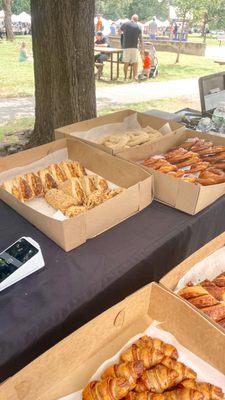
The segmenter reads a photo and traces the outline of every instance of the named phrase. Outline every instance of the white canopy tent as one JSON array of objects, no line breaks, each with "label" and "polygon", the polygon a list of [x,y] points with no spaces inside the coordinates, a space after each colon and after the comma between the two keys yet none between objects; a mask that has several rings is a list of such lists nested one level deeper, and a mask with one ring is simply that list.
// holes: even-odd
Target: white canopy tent
[{"label": "white canopy tent", "polygon": [[4,19],[4,11],[2,10],[0,10],[0,19]]},{"label": "white canopy tent", "polygon": [[[103,25],[103,34],[107,36],[108,35],[110,34],[110,26],[112,22],[111,20],[108,20],[102,17],[101,18]],[[96,26],[97,23],[97,17],[95,17],[94,22]]]},{"label": "white canopy tent", "polygon": [[18,18],[17,22],[25,23],[29,23],[30,25],[31,21],[31,16],[25,12],[23,12],[17,16],[16,17]]}]

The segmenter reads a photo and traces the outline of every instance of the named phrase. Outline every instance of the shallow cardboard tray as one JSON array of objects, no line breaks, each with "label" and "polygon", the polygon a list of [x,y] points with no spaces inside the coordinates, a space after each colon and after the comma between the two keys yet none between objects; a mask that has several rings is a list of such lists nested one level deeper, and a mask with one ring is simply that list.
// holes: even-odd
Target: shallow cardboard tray
[{"label": "shallow cardboard tray", "polygon": [[[189,183],[166,174],[161,173],[150,168],[144,167],[146,171],[150,171],[154,176],[154,183],[155,199],[168,205],[185,212],[194,215],[212,203],[221,196],[225,194],[225,183],[208,186],[201,186],[203,185]],[[164,153],[173,147],[179,145],[189,138],[196,137],[210,141],[218,145],[225,145],[225,137],[208,134],[203,134],[199,132],[188,130],[181,131],[181,130],[164,137],[163,139],[148,146],[132,149],[128,152],[125,150],[119,154],[119,157],[136,163],[144,160],[153,155]]]},{"label": "shallow cardboard tray", "polygon": [[10,169],[30,164],[60,149],[68,148],[69,158],[78,161],[88,169],[119,186],[126,188],[124,192],[96,207],[88,211],[73,218],[60,221],[47,216],[29,207],[24,203],[21,202],[4,190],[0,188],[0,198],[59,245],[67,252],[86,242],[86,240],[95,236],[116,225],[131,216],[135,214],[150,204],[153,198],[152,187],[152,183],[153,177],[143,169],[133,164],[116,158],[108,154],[75,139],[63,139],[3,158],[0,161],[0,173]]},{"label": "shallow cardboard tray", "polygon": [[[186,259],[176,267],[174,268],[161,279],[160,283],[168,289],[174,291],[177,285],[180,280],[194,265],[203,260],[211,254],[217,250],[225,246],[225,232],[224,232],[208,243],[201,248]],[[188,304],[196,310],[203,316],[220,329],[225,333],[225,330],[216,323],[215,323],[201,311],[189,303]],[[224,355],[225,357],[225,352]]]},{"label": "shallow cardboard tray", "polygon": [[[157,117],[134,111],[134,110],[127,109],[127,110],[120,111],[113,113],[108,114],[104,116],[88,120],[76,123],[63,127],[59,128],[55,130],[55,138],[58,139],[64,138],[66,137],[75,138],[76,132],[84,132],[88,131],[93,128],[97,127],[101,127],[103,125],[118,123],[122,123],[126,117],[131,116],[135,114],[137,115],[137,119],[142,128],[144,128],[148,125],[154,129],[158,130],[162,128],[165,124],[168,124],[171,132],[178,130],[184,130],[184,127],[175,121],[170,121]],[[121,152],[121,150],[114,150],[107,147],[79,137],[79,139],[89,144],[110,154],[117,154]],[[147,146],[144,144],[137,147],[142,147]],[[161,140],[161,138],[157,138],[155,141]],[[133,149],[127,149],[128,152]]]},{"label": "shallow cardboard tray", "polygon": [[225,335],[216,327],[205,319],[184,301],[157,284],[151,283],[125,299],[85,325],[49,350],[0,386],[0,398],[6,400],[55,400],[65,395],[81,389],[85,385],[101,363],[112,356],[133,336],[143,331],[155,320],[162,322],[161,328],[166,330],[173,334],[181,344],[223,373],[225,373],[224,355]]}]

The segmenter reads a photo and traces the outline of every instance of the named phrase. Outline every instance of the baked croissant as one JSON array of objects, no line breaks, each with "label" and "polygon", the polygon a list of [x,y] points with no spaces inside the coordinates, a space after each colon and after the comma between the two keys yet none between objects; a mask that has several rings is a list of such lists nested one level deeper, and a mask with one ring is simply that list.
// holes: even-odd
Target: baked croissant
[{"label": "baked croissant", "polygon": [[148,391],[155,393],[162,393],[166,390],[174,386],[177,378],[178,378],[178,373],[174,370],[161,365],[159,365],[151,369],[145,371],[141,377],[137,382],[135,389],[136,392],[143,392],[147,390]]},{"label": "baked croissant", "polygon": [[120,356],[122,362],[128,362],[135,361],[139,360],[143,362],[145,368],[150,368],[160,363],[164,357],[164,353],[156,349],[152,348],[153,349],[146,348],[142,348],[138,347],[135,343],[129,348],[125,351],[125,352],[121,354],[121,358]]},{"label": "baked croissant", "polygon": [[175,359],[179,358],[178,357],[178,353],[176,348],[172,345],[166,343],[156,338],[152,338],[146,335],[144,336],[143,336],[136,342],[135,343],[138,347],[143,348],[154,348],[165,354],[165,355]]},{"label": "baked croissant", "polygon": [[180,386],[185,388],[197,390],[203,394],[204,396],[204,400],[220,400],[224,398],[224,396],[221,388],[218,387],[205,382],[196,382],[196,381],[192,379],[188,379],[181,382]]},{"label": "baked croissant", "polygon": [[131,391],[126,397],[126,400],[204,400],[204,397],[202,393],[196,390],[185,388],[181,388],[183,389],[176,389],[171,391],[165,392],[162,394],[154,394],[150,392],[146,391],[141,393],[136,393]]},{"label": "baked croissant", "polygon": [[197,376],[197,374],[191,369],[182,363],[175,360],[167,356],[162,359],[161,364],[167,367],[168,368],[175,370],[178,374],[179,375],[175,378],[174,385],[174,386],[181,382],[182,380],[187,379],[195,379]]},{"label": "baked croissant", "polygon": [[94,381],[88,384],[84,390],[82,394],[83,400],[119,400],[126,396],[130,389],[130,385],[128,381],[124,378],[118,378],[108,377],[100,381]]},{"label": "baked croissant", "polygon": [[137,379],[143,374],[144,370],[144,366],[142,361],[136,361],[132,362],[127,362],[113,365],[107,368],[101,377],[102,379],[106,378],[110,376],[119,378],[120,377],[126,378],[130,385],[130,390],[131,390],[135,387]]}]

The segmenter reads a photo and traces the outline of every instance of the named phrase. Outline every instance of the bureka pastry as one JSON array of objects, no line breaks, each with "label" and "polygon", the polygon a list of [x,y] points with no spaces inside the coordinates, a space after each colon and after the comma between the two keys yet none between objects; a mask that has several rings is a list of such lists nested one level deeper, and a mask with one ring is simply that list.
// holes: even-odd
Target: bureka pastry
[{"label": "bureka pastry", "polygon": [[49,171],[57,183],[58,182],[64,182],[67,178],[66,174],[62,168],[57,164],[52,164],[48,167],[49,169]]},{"label": "bureka pastry", "polygon": [[46,168],[44,169],[39,171],[38,174],[41,180],[43,188],[45,193],[49,190],[54,188],[55,189],[59,188],[58,187],[58,184],[56,180],[53,177],[50,172],[48,168]]},{"label": "bureka pastry", "polygon": [[84,203],[86,198],[86,196],[80,181],[78,178],[72,178],[64,182],[59,185],[59,189],[63,191],[66,194],[74,198],[74,201],[76,205],[80,205]]},{"label": "bureka pastry", "polygon": [[64,212],[70,207],[72,206],[76,206],[74,198],[66,194],[62,191],[57,189],[51,189],[45,194],[45,198],[48,204],[52,206],[52,207],[61,211]]},{"label": "bureka pastry", "polygon": [[43,197],[44,195],[44,189],[39,175],[35,173],[27,173],[25,176],[27,181],[31,188],[34,194],[34,197]]},{"label": "bureka pastry", "polygon": [[172,358],[177,359],[178,357],[178,353],[176,348],[172,345],[166,343],[161,340],[156,338],[152,338],[146,335],[142,337],[136,342],[135,343],[138,347],[143,348],[154,348],[165,354],[165,356],[168,356]]},{"label": "bureka pastry", "polygon": [[23,201],[23,199],[20,187],[15,179],[7,181],[6,181],[2,184],[2,188],[11,194],[18,199],[18,200]]},{"label": "bureka pastry", "polygon": [[203,394],[204,396],[204,400],[220,400],[224,398],[224,396],[221,388],[218,387],[205,382],[196,382],[196,381],[192,379],[188,379],[181,382],[180,386],[185,388],[197,390]]},{"label": "bureka pastry", "polygon": [[128,400],[204,400],[204,397],[202,393],[196,390],[184,388],[180,389],[177,389],[170,391],[165,392],[161,394],[155,394],[148,391],[145,391],[141,393],[129,392],[125,399]]},{"label": "bureka pastry", "polygon": [[22,197],[23,200],[25,201],[32,200],[34,198],[34,194],[31,187],[25,178],[26,177],[20,176],[18,176],[15,180],[17,184],[17,185],[20,189]]},{"label": "bureka pastry", "polygon": [[160,351],[156,349],[152,348],[141,348],[139,347],[135,344],[134,344],[121,354],[121,361],[123,362],[138,361],[138,360],[143,362],[145,368],[150,368],[160,363],[164,357],[164,354]]},{"label": "bureka pastry", "polygon": [[168,368],[175,370],[178,374],[174,381],[174,385],[176,385],[185,379],[195,379],[197,375],[192,369],[188,367],[184,364],[173,359],[169,357],[165,356],[161,362],[161,364],[167,367]]}]

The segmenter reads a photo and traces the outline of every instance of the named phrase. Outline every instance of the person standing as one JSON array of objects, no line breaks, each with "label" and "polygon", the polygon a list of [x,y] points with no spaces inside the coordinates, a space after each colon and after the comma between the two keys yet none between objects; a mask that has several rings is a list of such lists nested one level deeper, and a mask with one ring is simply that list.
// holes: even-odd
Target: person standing
[{"label": "person standing", "polygon": [[102,20],[100,16],[101,15],[97,15],[97,21],[95,27],[95,31],[96,33],[100,31],[103,32],[104,28]]},{"label": "person standing", "polygon": [[141,54],[143,57],[144,51],[144,47],[142,35],[142,31],[138,23],[138,17],[136,14],[132,16],[131,20],[123,24],[120,29],[123,35],[123,51],[124,73],[124,77],[126,81],[127,76],[129,64],[132,64],[133,68],[133,78],[138,81],[138,48],[139,42],[141,47]]},{"label": "person standing", "polygon": [[149,38],[152,40],[156,40],[157,31],[158,27],[157,24],[156,19],[154,16],[153,19],[150,21],[149,26]]}]

